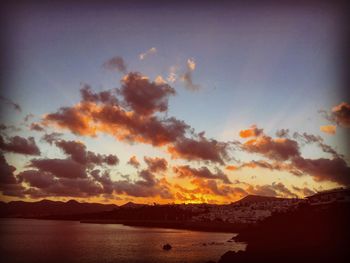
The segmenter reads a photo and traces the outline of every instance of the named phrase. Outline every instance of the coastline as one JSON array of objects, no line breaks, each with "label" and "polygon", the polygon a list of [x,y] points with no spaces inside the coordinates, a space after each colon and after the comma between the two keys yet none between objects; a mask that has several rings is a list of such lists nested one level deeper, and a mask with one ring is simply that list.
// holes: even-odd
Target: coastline
[{"label": "coastline", "polygon": [[235,234],[241,231],[247,227],[247,225],[239,224],[233,224],[221,222],[219,225],[218,222],[202,222],[180,221],[172,221],[150,220],[129,220],[97,219],[88,219],[86,220],[80,220],[80,223],[97,224],[121,224],[127,226],[141,227],[158,228],[166,228],[188,230],[194,231],[211,232],[217,232],[230,233]]}]

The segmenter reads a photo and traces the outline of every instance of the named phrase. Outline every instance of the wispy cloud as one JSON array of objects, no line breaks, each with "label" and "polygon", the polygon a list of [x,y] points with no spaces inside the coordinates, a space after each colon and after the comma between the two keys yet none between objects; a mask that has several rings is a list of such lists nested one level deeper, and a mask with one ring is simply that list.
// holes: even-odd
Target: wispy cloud
[{"label": "wispy cloud", "polygon": [[122,57],[116,56],[107,61],[102,65],[105,69],[113,71],[118,71],[124,73],[126,73],[127,69],[126,63],[124,61]]},{"label": "wispy cloud", "polygon": [[15,109],[16,111],[21,112],[22,110],[19,104],[16,103],[9,99],[2,96],[0,96],[0,100],[4,102],[4,103],[9,105]]},{"label": "wispy cloud", "polygon": [[146,52],[139,54],[139,58],[140,60],[144,60],[147,56],[154,54],[157,52],[157,49],[154,47],[151,48],[146,51]]},{"label": "wispy cloud", "polygon": [[192,74],[196,68],[196,63],[194,59],[193,58],[189,58],[187,61],[187,67],[186,72],[182,75],[181,79],[184,83],[186,88],[191,91],[196,91],[200,89],[200,87],[199,85],[194,83],[193,80]]}]

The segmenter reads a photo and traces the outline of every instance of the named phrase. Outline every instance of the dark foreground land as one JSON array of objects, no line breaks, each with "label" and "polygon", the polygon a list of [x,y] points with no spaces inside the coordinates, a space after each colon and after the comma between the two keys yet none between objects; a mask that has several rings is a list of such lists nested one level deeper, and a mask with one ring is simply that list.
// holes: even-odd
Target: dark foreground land
[{"label": "dark foreground land", "polygon": [[66,220],[75,220],[85,223],[112,224],[122,224],[131,226],[156,227],[222,232],[240,233],[234,240],[246,243],[247,247],[246,251],[235,252],[229,251],[222,256],[219,262],[236,262],[240,263],[255,262],[294,262],[330,262],[335,263],[350,262],[350,203],[336,203],[325,205],[311,206],[306,203],[300,203],[298,207],[282,213],[274,214],[258,224],[232,224],[220,221],[195,222],[193,217],[202,213],[207,213],[209,208],[205,206],[197,206],[201,209],[186,209],[182,206],[176,205],[157,205],[153,206],[132,204],[128,204],[120,207],[112,205],[90,204],[71,201],[65,203],[44,200],[39,202],[31,203],[22,202],[0,203],[0,217],[9,217]]},{"label": "dark foreground land", "polygon": [[235,240],[245,242],[248,244],[245,252],[241,251],[237,253],[230,251],[224,254],[219,261],[220,263],[233,262],[243,263],[252,262],[334,262],[350,262],[350,204],[340,203],[330,205],[318,206],[301,205],[297,210],[271,216],[259,224],[242,230]]}]

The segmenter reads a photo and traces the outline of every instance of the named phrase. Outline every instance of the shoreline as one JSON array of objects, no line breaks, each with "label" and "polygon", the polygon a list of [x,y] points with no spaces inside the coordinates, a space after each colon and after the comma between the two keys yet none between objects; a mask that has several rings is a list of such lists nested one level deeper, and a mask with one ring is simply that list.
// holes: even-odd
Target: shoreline
[{"label": "shoreline", "polygon": [[210,232],[216,232],[237,234],[239,232],[248,226],[225,223],[222,223],[218,225],[217,222],[201,222],[179,221],[167,221],[145,220],[109,220],[97,219],[95,220],[89,219],[87,220],[80,220],[80,223],[97,224],[121,224],[127,226],[140,227],[159,228],[163,228],[178,229],[195,231]]}]

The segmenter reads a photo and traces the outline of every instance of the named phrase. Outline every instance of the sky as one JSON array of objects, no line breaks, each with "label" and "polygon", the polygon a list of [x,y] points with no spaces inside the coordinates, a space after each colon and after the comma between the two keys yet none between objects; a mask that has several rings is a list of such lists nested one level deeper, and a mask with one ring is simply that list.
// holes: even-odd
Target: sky
[{"label": "sky", "polygon": [[250,194],[286,197],[304,197],[319,191],[350,184],[349,152],[350,102],[344,91],[340,67],[344,23],[340,6],[313,2],[306,4],[284,5],[274,2],[245,4],[234,2],[212,2],[132,1],[127,3],[119,1],[89,1],[82,3],[29,1],[5,6],[2,26],[3,74],[0,96],[1,106],[1,178],[0,183],[1,200],[39,200],[45,198],[56,200],[78,200],[121,204],[131,201],[138,203],[229,203]]}]

